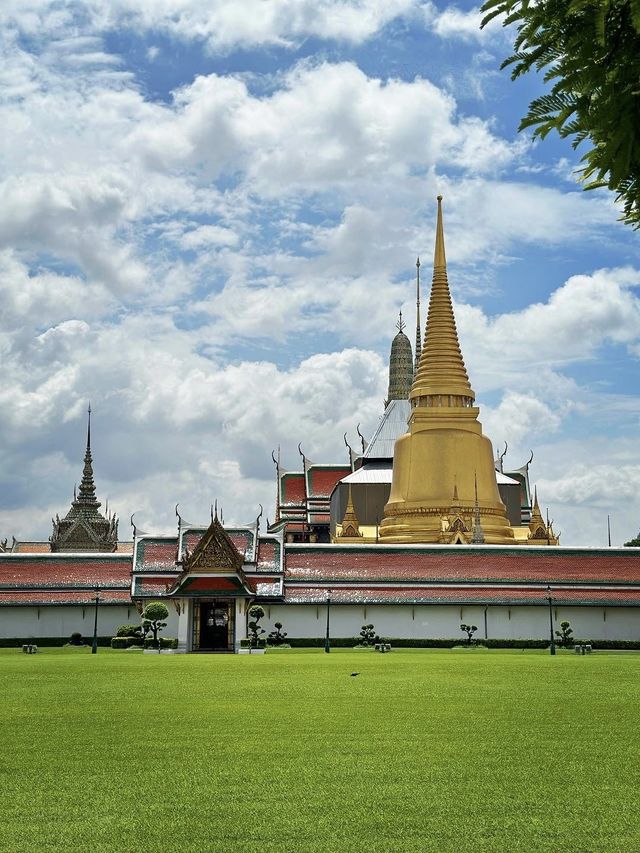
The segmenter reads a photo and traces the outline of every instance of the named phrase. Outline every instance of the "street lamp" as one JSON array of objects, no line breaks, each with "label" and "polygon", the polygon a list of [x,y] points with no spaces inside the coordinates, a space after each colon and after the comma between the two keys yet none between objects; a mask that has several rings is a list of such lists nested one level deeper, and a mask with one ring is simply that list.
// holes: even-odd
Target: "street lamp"
[{"label": "street lamp", "polygon": [[332,592],[328,591],[326,599],[327,611],[326,630],[325,645],[324,647],[325,653],[330,653],[330,615],[331,593]]},{"label": "street lamp", "polygon": [[98,618],[99,591],[98,586],[95,589],[95,604],[94,625],[94,629],[92,646],[91,653],[96,655],[97,651],[97,640]]},{"label": "street lamp", "polygon": [[550,584],[547,587],[547,598],[549,605],[550,634],[550,654],[555,656],[556,652],[556,647],[554,639],[553,617],[552,606],[552,592]]}]

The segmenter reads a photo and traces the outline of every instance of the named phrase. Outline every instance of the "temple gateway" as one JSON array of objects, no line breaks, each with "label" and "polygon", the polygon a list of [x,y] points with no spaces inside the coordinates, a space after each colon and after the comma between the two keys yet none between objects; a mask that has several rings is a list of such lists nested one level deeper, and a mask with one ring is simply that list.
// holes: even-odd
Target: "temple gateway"
[{"label": "temple gateway", "polygon": [[264,606],[266,630],[281,621],[290,638],[315,639],[324,636],[330,607],[332,637],[355,637],[365,622],[386,638],[423,640],[460,637],[461,622],[478,625],[477,638],[544,639],[563,619],[571,622],[576,637],[594,640],[640,640],[640,548],[563,548],[552,522],[543,515],[528,476],[532,458],[512,467],[505,464],[506,451],[496,456],[478,418],[480,414],[460,350],[447,275],[441,196],[438,199],[433,278],[423,340],[420,319],[420,261],[416,269],[416,338],[413,350],[401,315],[390,355],[388,396],[377,429],[368,442],[361,434],[358,449],[346,443],[346,463],[313,463],[300,448],[300,470],[286,471],[275,453],[276,497],[273,523],[259,517],[245,526],[227,527],[213,507],[208,524],[195,527],[177,517],[177,530],[154,537],[133,529],[133,541],[118,541],[118,519],[96,500],[89,417],[82,482],[65,517],[55,517],[49,542],[3,541],[0,545],[0,642],[65,638],[75,631],[90,637],[97,607],[100,636],[111,636],[120,624],[133,622],[147,601],[164,600],[171,611],[166,636],[178,636],[179,652],[237,651],[247,632],[248,610],[255,601]]}]

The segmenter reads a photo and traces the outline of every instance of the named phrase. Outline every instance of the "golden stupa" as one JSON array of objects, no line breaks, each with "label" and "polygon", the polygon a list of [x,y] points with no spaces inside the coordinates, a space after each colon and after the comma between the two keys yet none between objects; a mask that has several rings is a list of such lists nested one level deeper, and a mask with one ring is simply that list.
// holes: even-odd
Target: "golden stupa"
[{"label": "golden stupa", "polygon": [[461,543],[514,544],[514,535],[498,490],[491,442],[483,433],[478,417],[479,409],[474,406],[475,395],[470,385],[459,344],[447,277],[442,215],[442,197],[438,195],[438,204],[433,279],[423,346],[410,393],[411,409],[408,425],[409,431],[395,442],[391,491],[380,529],[380,540],[389,543]]}]

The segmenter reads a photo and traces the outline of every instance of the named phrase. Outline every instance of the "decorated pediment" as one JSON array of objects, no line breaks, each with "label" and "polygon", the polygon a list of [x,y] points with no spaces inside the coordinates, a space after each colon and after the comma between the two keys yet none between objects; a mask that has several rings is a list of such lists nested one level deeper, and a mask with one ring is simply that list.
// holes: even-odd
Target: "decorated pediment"
[{"label": "decorated pediment", "polygon": [[244,559],[222,526],[216,514],[211,524],[191,553],[186,550],[182,560],[183,572],[237,573],[242,570]]}]

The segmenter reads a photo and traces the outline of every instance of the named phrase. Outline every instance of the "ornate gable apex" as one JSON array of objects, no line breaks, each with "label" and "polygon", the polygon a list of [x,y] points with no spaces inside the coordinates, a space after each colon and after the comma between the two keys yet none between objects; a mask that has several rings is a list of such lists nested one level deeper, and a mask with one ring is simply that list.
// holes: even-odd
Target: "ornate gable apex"
[{"label": "ornate gable apex", "polygon": [[186,551],[183,558],[183,572],[205,572],[238,573],[242,571],[244,559],[224,529],[216,514],[209,527],[191,553]]}]

